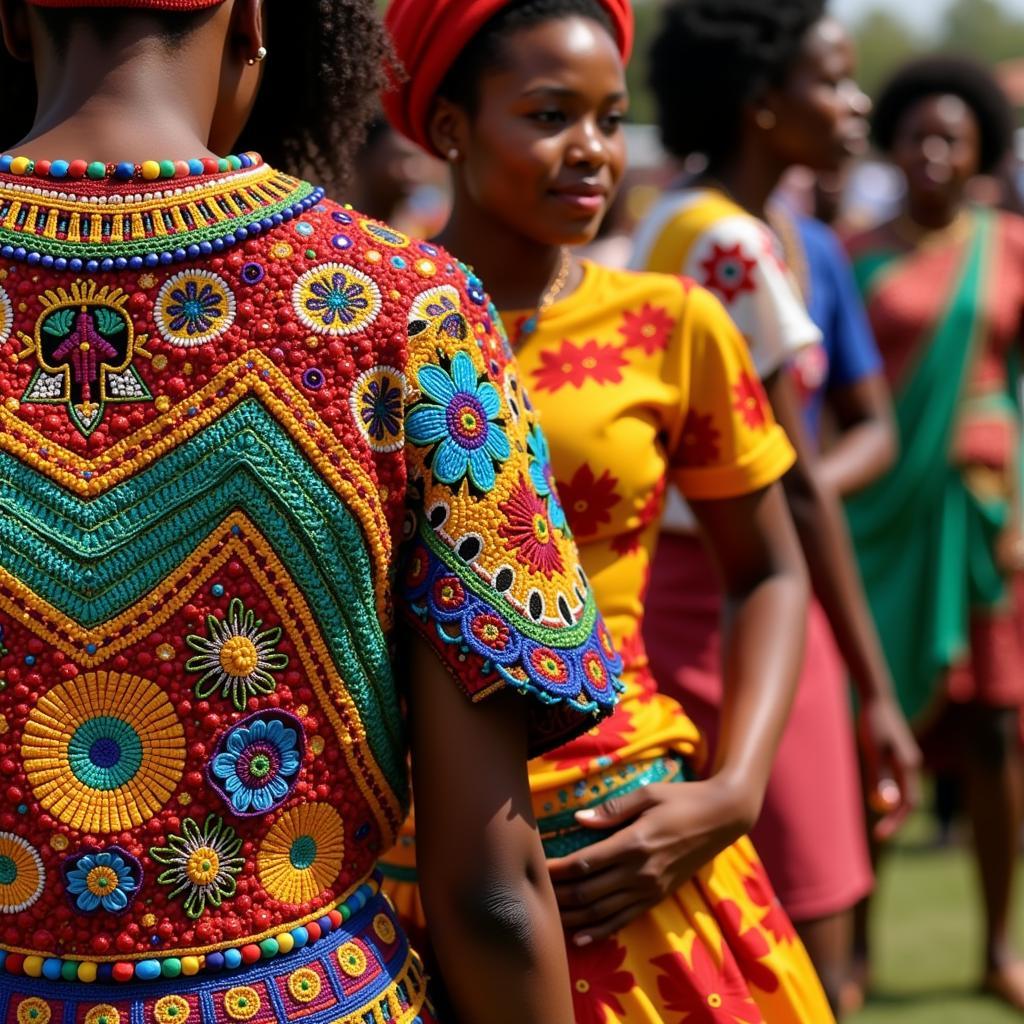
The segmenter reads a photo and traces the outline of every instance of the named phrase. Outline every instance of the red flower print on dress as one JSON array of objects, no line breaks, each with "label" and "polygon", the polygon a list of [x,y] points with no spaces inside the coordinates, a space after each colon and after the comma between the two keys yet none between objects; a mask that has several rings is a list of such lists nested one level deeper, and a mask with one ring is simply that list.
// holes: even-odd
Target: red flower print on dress
[{"label": "red flower print on dress", "polygon": [[715,905],[715,911],[725,940],[741,967],[744,976],[749,983],[766,992],[775,992],[779,987],[779,979],[770,966],[762,962],[771,952],[769,944],[762,931],[757,926],[743,927],[744,923],[741,908],[732,900],[725,900]]},{"label": "red flower print on dress", "polygon": [[733,386],[734,401],[733,408],[738,411],[748,427],[752,429],[763,429],[769,423],[768,410],[768,401],[760,380],[744,370],[740,374]]},{"label": "red flower print on dress", "polygon": [[648,356],[664,350],[667,346],[675,323],[664,308],[645,303],[637,312],[627,311],[623,314],[623,320],[617,330],[624,336],[624,348],[640,348]]},{"label": "red flower print on dress", "polygon": [[753,293],[756,289],[754,271],[757,265],[757,259],[744,254],[741,243],[737,242],[733,246],[728,247],[715,243],[711,255],[699,265],[705,273],[704,285],[721,296],[727,304],[733,303],[737,296],[745,292]]},{"label": "red flower print on dress", "polygon": [[540,352],[541,366],[532,371],[536,389],[540,391],[547,390],[553,393],[569,384],[579,390],[588,379],[600,384],[622,383],[621,369],[629,363],[619,349],[610,344],[601,344],[592,338],[579,346],[564,338],[558,350],[548,350]]},{"label": "red flower print on dress", "polygon": [[628,555],[636,552],[640,549],[642,536],[649,526],[657,520],[661,513],[663,499],[666,487],[666,479],[663,475],[651,490],[637,514],[635,524],[628,530],[616,536],[611,542],[611,546],[619,555]]},{"label": "red flower print on dress", "polygon": [[498,528],[498,533],[507,540],[518,561],[549,577],[563,569],[563,563],[555,540],[546,505],[524,478],[520,477],[508,500],[498,506],[507,518]]},{"label": "red flower print on dress", "polygon": [[666,954],[652,959],[651,963],[663,972],[658,979],[658,990],[667,1010],[681,1014],[679,1021],[688,1024],[764,1024],[764,1020],[735,962],[726,950],[721,969],[715,962],[711,954],[699,937],[695,937],[692,946],[689,966],[682,953]]},{"label": "red flower print on dress", "polygon": [[619,1017],[624,1016],[626,1011],[617,996],[627,994],[637,985],[634,976],[622,968],[627,951],[611,937],[590,947],[570,949],[569,960],[575,1024],[605,1024],[607,1019],[606,1008]]},{"label": "red flower print on dress", "polygon": [[571,756],[555,761],[555,769],[560,770],[585,765],[589,766],[596,758],[610,756],[625,748],[633,731],[632,718],[624,706],[620,705],[613,714],[606,717],[596,726],[562,750]]},{"label": "red flower print on dress", "polygon": [[749,864],[749,869],[752,873],[744,877],[744,887],[748,897],[755,906],[768,911],[759,921],[759,925],[779,943],[796,941],[797,934],[793,925],[774,892],[763,866],[759,860],[752,860]]},{"label": "red flower print on dress", "polygon": [[719,430],[715,427],[713,413],[703,414],[691,408],[687,413],[683,427],[681,441],[681,451],[682,463],[687,466],[706,466],[714,464],[719,458],[720,452],[719,441],[721,436]]},{"label": "red flower print on dress", "polygon": [[576,471],[568,483],[558,482],[557,489],[572,532],[578,539],[595,534],[600,525],[611,522],[611,511],[622,499],[614,490],[618,480],[605,469],[597,479],[589,465],[584,463]]}]

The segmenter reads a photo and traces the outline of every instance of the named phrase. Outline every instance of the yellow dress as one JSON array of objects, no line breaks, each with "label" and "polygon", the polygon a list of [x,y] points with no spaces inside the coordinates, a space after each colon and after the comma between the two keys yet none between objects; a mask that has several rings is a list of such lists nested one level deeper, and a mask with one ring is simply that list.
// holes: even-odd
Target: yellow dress
[{"label": "yellow dress", "polygon": [[[595,839],[574,824],[573,812],[654,781],[686,781],[688,764],[701,758],[700,736],[677,702],[656,692],[641,638],[644,596],[668,482],[692,499],[721,499],[753,492],[777,480],[790,466],[794,455],[764,396],[741,337],[716,298],[681,277],[605,269],[587,261],[579,289],[551,306],[517,352],[518,380],[512,363],[503,386],[513,402],[536,408],[548,440],[561,506],[577,541],[599,608],[624,660],[625,695],[617,711],[584,736],[530,763],[535,809],[549,856],[566,855]],[[775,897],[750,842],[743,838],[699,871],[696,877],[608,940],[569,952],[577,1024],[676,1024],[826,1024],[833,1019],[811,963]],[[412,827],[409,823],[398,845],[385,859],[386,887],[401,916],[417,931],[425,925],[416,890]],[[512,312],[504,320],[513,329],[524,319]]]}]

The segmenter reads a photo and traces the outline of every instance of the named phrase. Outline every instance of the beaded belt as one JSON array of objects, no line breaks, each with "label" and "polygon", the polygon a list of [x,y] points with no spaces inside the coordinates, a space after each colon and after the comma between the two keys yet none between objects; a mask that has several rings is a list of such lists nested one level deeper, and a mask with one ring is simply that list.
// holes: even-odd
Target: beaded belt
[{"label": "beaded belt", "polygon": [[419,960],[409,947],[385,896],[374,890],[359,909],[329,933],[286,954],[189,976],[167,977],[148,982],[112,983],[50,980],[0,972],[0,1024],[240,1024],[275,1024],[302,1020],[303,1024],[432,1024],[433,1019],[426,1005],[426,982]]},{"label": "beaded belt", "polygon": [[[600,830],[584,828],[575,821],[575,813],[582,809],[599,806],[611,798],[624,795],[649,784],[683,782],[691,778],[685,761],[679,755],[669,755],[615,766],[544,798],[544,803],[534,805],[546,857],[565,856],[610,836],[615,830]],[[416,884],[418,877],[415,861],[414,836],[405,832],[378,867],[385,878],[394,882]]]},{"label": "beaded belt", "polygon": [[562,807],[555,813],[539,817],[538,824],[546,857],[563,857],[612,836],[617,829],[602,830],[586,828],[576,823],[575,814],[581,810],[596,807],[615,797],[622,796],[649,784],[683,782],[689,779],[687,766],[681,757],[673,755],[621,766],[582,782],[573,790],[562,795]]}]

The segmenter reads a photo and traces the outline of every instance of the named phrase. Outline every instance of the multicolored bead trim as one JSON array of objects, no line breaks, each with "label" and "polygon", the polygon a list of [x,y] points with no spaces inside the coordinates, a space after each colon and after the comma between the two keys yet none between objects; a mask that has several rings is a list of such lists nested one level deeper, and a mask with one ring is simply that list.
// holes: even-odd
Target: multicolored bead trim
[{"label": "multicolored bead trim", "polygon": [[288,957],[255,962],[198,978],[165,976],[144,985],[55,985],[43,979],[11,977],[0,971],[0,1024],[202,1024],[289,1024],[300,1021],[304,1024],[433,1024],[434,1018],[426,1002],[426,978],[416,954],[411,951],[386,898],[378,893],[345,924],[334,929],[330,939],[309,944]]},{"label": "multicolored bead trim", "polygon": [[257,237],[297,217],[324,200],[324,191],[263,165],[241,170],[229,179],[218,178],[209,183],[199,181],[152,193],[130,194],[112,190],[108,183],[82,182],[83,194],[70,195],[11,177],[0,179],[0,257],[47,269],[91,273],[156,268],[216,254]]},{"label": "multicolored bead trim", "polygon": [[27,157],[7,154],[0,156],[0,173],[8,173],[18,176],[31,176],[56,180],[79,180],[85,178],[93,180],[113,179],[119,181],[142,180],[178,179],[225,173],[259,166],[264,162],[258,153],[251,152],[219,158],[210,157],[185,161],[150,160],[139,163],[128,162],[108,163],[78,159],[70,161],[62,160],[33,160]]},{"label": "multicolored bead trim", "polygon": [[340,928],[380,893],[381,876],[376,873],[345,900],[318,919],[255,943],[201,955],[132,961],[98,962],[23,955],[0,950],[0,973],[47,979],[52,981],[120,983],[194,976],[204,971],[211,972],[236,969],[304,948]]}]

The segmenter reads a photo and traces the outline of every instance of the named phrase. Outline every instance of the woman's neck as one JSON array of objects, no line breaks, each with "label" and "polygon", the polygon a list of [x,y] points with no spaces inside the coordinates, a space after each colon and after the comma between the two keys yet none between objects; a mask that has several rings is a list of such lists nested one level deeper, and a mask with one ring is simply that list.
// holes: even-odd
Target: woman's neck
[{"label": "woman's neck", "polygon": [[751,214],[764,219],[767,201],[778,185],[787,166],[758,144],[741,140],[736,152],[711,164],[701,178],[705,183],[721,185],[735,202]]},{"label": "woman's neck", "polygon": [[962,197],[952,198],[948,201],[938,201],[931,198],[923,199],[909,192],[904,207],[904,215],[907,220],[921,228],[931,231],[940,230],[947,227],[955,221],[965,207]]},{"label": "woman's neck", "polygon": [[217,84],[194,70],[203,66],[188,39],[172,50],[154,36],[119,41],[100,53],[101,45],[91,33],[72,39],[58,60],[45,61],[38,78],[39,100],[35,122],[27,137],[11,149],[35,159],[81,158],[106,162],[191,158],[210,155],[207,139],[215,108]]},{"label": "woman's neck", "polygon": [[[483,214],[470,203],[456,199],[451,217],[437,240],[458,258],[471,266],[483,282],[497,307],[503,310],[528,310],[538,307],[558,271],[562,256],[562,247],[537,242]],[[563,296],[572,292],[579,283],[581,272],[574,262],[565,286],[560,292]]]}]

